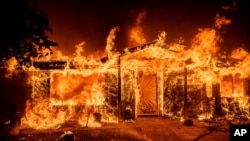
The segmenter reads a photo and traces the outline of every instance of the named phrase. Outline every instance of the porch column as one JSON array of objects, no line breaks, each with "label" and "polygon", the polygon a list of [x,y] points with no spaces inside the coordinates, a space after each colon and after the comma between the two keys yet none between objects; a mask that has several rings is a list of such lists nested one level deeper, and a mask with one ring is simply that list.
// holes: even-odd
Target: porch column
[{"label": "porch column", "polygon": [[186,115],[187,101],[187,69],[185,65],[184,70],[184,102],[183,111],[183,115],[184,119],[186,119]]},{"label": "porch column", "polygon": [[122,56],[119,56],[118,59],[118,123],[120,123],[122,118],[122,112],[121,97],[121,68],[120,64],[121,62],[120,57]]}]

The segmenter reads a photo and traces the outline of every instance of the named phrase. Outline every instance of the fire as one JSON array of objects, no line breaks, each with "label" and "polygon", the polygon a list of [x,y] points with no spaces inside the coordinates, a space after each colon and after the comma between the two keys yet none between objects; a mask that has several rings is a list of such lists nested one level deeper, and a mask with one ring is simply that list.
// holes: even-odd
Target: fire
[{"label": "fire", "polygon": [[[91,76],[87,76],[85,77],[81,75],[76,75],[78,74],[70,72],[66,74],[67,75],[60,73],[52,73],[51,75],[52,80],[51,81],[51,98],[60,100],[64,101],[73,100],[76,104],[80,105],[85,103],[88,101],[95,101],[98,105],[98,101],[101,105],[102,103],[101,96],[103,96],[99,93],[103,93],[101,87],[101,82],[102,82],[97,74],[92,74]],[[76,84],[72,86],[70,83],[74,84]]]},{"label": "fire", "polygon": [[[105,73],[110,72],[110,74],[118,75],[112,69],[108,70],[106,69],[113,63],[111,58],[116,55],[112,55],[112,49],[114,45],[113,41],[115,38],[115,34],[118,30],[118,26],[110,31],[110,34],[107,39],[107,44],[106,51],[109,56],[109,59],[105,65],[101,61],[94,58],[92,59],[83,56],[84,48],[83,50],[84,42],[81,43],[75,46],[76,52],[72,58],[62,55],[60,51],[56,51],[55,56],[51,55],[46,58],[40,58],[40,60],[34,59],[34,61],[43,63],[56,61],[54,66],[47,65],[54,68],[50,70],[44,70],[36,69],[28,70],[30,78],[29,79],[33,84],[32,100],[28,100],[26,104],[25,115],[22,119],[22,126],[38,129],[58,128],[68,123],[74,124],[75,126],[88,127],[97,127],[101,126],[101,121],[98,121],[96,115],[101,115],[102,121],[111,122],[117,122],[117,118],[114,114],[116,107],[111,107],[107,101],[105,90],[106,87],[104,82],[107,77],[105,77]],[[109,80],[115,79],[113,77]],[[68,59],[65,62],[64,59]],[[61,69],[57,69],[58,66]]]},{"label": "fire", "polygon": [[110,33],[107,39],[107,44],[105,50],[108,55],[108,56],[111,60],[112,56],[110,55],[112,55],[112,51],[113,51],[115,45],[114,40],[116,36],[116,34],[119,30],[119,28],[117,27],[113,27],[115,28],[111,29]]},{"label": "fire", "polygon": [[6,61],[4,65],[5,65],[6,71],[5,77],[9,78],[10,77],[16,73],[17,65],[18,67],[18,62],[16,58],[14,57],[10,58],[10,59]]},{"label": "fire", "polygon": [[140,45],[146,43],[146,39],[144,34],[143,31],[141,24],[143,19],[145,18],[146,14],[145,10],[144,12],[143,10],[142,12],[138,14],[136,21],[134,25],[129,31],[129,45],[130,47]]},{"label": "fire", "polygon": [[[85,43],[83,42],[75,46],[77,52],[72,56],[64,56],[59,50],[55,50],[53,55],[49,53],[46,49],[39,58],[33,58],[33,66],[25,70],[29,75],[29,80],[33,86],[31,97],[26,103],[25,115],[22,119],[22,126],[32,128],[39,129],[58,128],[66,124],[73,123],[74,126],[87,127],[100,127],[102,122],[118,122],[120,115],[128,117],[130,116],[151,115],[169,116],[173,118],[179,118],[182,122],[184,118],[183,112],[190,110],[196,112],[189,112],[191,117],[195,117],[201,120],[212,118],[216,113],[216,100],[220,99],[222,110],[225,117],[237,116],[237,114],[244,114],[249,116],[249,106],[247,93],[245,89],[246,81],[249,76],[249,53],[241,49],[237,49],[232,52],[230,56],[223,58],[218,55],[220,48],[219,44],[223,41],[219,34],[221,27],[230,24],[230,20],[216,14],[215,21],[215,27],[200,29],[191,42],[191,46],[185,46],[182,38],[176,43],[165,44],[167,34],[165,31],[161,32],[156,40],[148,44],[145,44],[146,40],[142,30],[141,23],[147,13],[143,12],[138,15],[135,25],[129,32],[129,45],[142,45],[132,48],[127,48],[123,51],[119,52],[114,52],[115,40],[116,34],[120,29],[117,27],[112,28],[107,38],[107,42],[105,53],[106,57],[95,57],[89,58],[83,55],[84,50],[83,47]],[[15,60],[13,57],[8,63],[7,67],[9,72],[15,71]],[[231,105],[236,104],[242,113],[233,112],[229,110]],[[187,101],[184,101],[184,93],[187,93]],[[49,54],[45,57],[42,56]]]},{"label": "fire", "polygon": [[243,48],[239,48],[234,50],[233,50],[231,54],[230,55],[231,58],[239,59],[243,59],[248,56],[248,52],[246,52]]},{"label": "fire", "polygon": [[219,29],[222,29],[220,28],[224,25],[229,25],[231,22],[232,21],[224,16],[221,17],[218,13],[215,18],[215,27]]}]

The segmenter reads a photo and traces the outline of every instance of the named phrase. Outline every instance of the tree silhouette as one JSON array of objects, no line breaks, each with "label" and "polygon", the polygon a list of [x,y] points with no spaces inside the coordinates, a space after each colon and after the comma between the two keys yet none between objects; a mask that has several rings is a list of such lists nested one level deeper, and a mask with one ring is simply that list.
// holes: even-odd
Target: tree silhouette
[{"label": "tree silhouette", "polygon": [[16,57],[17,61],[18,61],[19,65],[26,65],[30,63],[32,57],[39,57],[39,50],[46,48],[50,50],[52,54],[51,46],[56,46],[57,43],[48,39],[47,32],[52,32],[52,28],[50,26],[46,13],[37,7],[37,0],[1,0],[0,3],[0,33],[0,61],[1,65],[6,61],[12,57]]}]

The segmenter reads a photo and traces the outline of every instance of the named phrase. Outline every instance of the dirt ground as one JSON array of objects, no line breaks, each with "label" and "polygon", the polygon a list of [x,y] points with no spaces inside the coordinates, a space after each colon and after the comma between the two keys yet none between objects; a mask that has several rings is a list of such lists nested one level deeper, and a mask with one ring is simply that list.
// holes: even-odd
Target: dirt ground
[{"label": "dirt ground", "polygon": [[103,123],[101,127],[90,128],[85,127],[81,128],[77,127],[62,127],[58,129],[48,130],[40,130],[26,129],[20,130],[14,134],[10,134],[1,132],[0,139],[2,141],[11,141],[15,140],[22,141],[31,141],[35,140],[44,141],[104,141],[199,141],[229,141],[229,124],[227,121],[213,122],[207,122],[193,121],[193,126],[186,126],[183,122],[176,120],[167,119],[156,117],[144,117],[142,118],[138,118],[132,122],[122,122],[118,124],[113,124]]}]

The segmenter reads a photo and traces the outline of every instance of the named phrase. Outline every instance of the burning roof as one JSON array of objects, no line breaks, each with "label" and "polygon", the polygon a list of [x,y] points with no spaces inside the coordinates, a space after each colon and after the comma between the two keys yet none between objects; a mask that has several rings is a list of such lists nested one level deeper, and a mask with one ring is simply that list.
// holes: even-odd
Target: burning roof
[{"label": "burning roof", "polygon": [[[159,116],[168,116],[176,118],[183,118],[183,111],[189,111],[189,113],[193,113],[192,117],[201,119],[210,118],[219,114],[215,111],[222,111],[219,115],[227,118],[240,115],[249,116],[249,90],[245,86],[249,87],[246,83],[250,72],[249,67],[249,54],[242,51],[234,52],[231,58],[225,58],[218,56],[219,44],[223,41],[218,32],[222,26],[231,22],[224,17],[216,16],[216,24],[214,28],[199,29],[198,33],[193,39],[189,48],[181,42],[166,44],[166,32],[161,32],[156,40],[150,43],[126,49],[120,52],[114,52],[114,41],[118,27],[112,28],[107,39],[107,44],[105,52],[105,57],[89,57],[83,56],[83,48],[84,42],[76,46],[76,52],[73,57],[63,56],[60,51],[55,50],[53,54],[39,58],[33,58],[33,65],[28,68],[24,66],[23,67],[27,74],[29,82],[32,86],[31,100],[27,100],[25,112],[27,114],[22,119],[22,126],[40,129],[57,128],[69,122],[73,122],[82,127],[89,126],[101,126],[100,122],[96,121],[94,115],[99,112],[102,116],[102,122],[118,122],[128,114],[135,117],[140,115],[155,114]],[[237,108],[241,109],[240,113],[235,112],[231,114],[229,108],[237,102]],[[10,73],[16,70],[13,68],[15,61],[11,60],[7,65]],[[45,49],[41,54],[47,54]],[[218,105],[222,108],[217,109]],[[229,99],[234,98],[231,102]],[[235,60],[233,56],[237,56]]]}]

